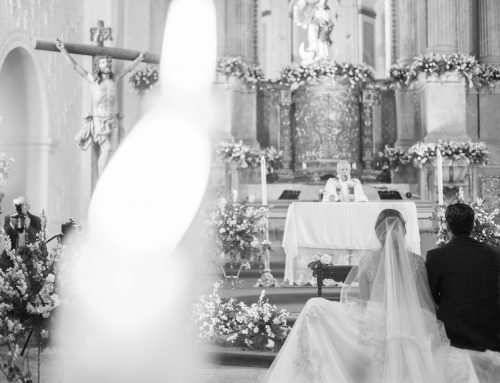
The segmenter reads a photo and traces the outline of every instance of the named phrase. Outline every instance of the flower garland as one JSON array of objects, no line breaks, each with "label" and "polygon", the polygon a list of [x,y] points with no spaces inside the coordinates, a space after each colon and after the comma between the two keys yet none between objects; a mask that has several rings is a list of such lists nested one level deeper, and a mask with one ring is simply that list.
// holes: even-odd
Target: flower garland
[{"label": "flower garland", "polygon": [[137,70],[134,74],[130,76],[129,81],[141,97],[145,92],[150,90],[158,81],[159,77],[159,73],[157,69],[151,66],[147,66],[144,70]]},{"label": "flower garland", "polygon": [[218,291],[220,286],[216,283],[211,294],[207,295],[202,295],[192,308],[193,321],[200,339],[216,343],[221,345],[236,346],[258,350],[276,350],[283,344],[290,330],[286,318],[290,315],[285,309],[279,310],[275,305],[271,305],[265,297],[265,290],[261,292],[258,302],[248,306],[242,301],[238,302],[233,298],[225,300],[220,298]]},{"label": "flower garland", "polygon": [[263,155],[266,160],[266,165],[269,172],[271,169],[276,170],[281,168],[281,160],[284,153],[271,146],[260,151],[242,143],[242,141],[238,142],[224,142],[216,146],[215,152],[223,162],[234,165],[239,168],[254,168],[260,166],[261,158]]},{"label": "flower garland", "polygon": [[385,147],[383,152],[379,152],[379,160],[384,163],[383,168],[388,167],[392,169],[396,169],[412,164],[416,167],[422,168],[429,160],[436,157],[438,148],[444,158],[454,161],[464,160],[474,164],[484,164],[488,162],[488,157],[489,153],[486,144],[479,142],[471,142],[439,141],[436,143],[427,143],[419,142],[410,147],[407,152],[398,148]]},{"label": "flower garland", "polygon": [[[486,244],[498,246],[500,245],[500,225],[495,222],[495,220],[498,216],[499,212],[498,208],[488,210],[484,204],[483,200],[479,198],[474,202],[466,202],[464,197],[463,188],[460,188],[456,198],[456,202],[468,204],[474,211],[475,215],[474,220],[474,227],[471,236],[473,239]],[[450,239],[450,234],[448,233],[445,216],[446,208],[441,206],[435,208],[433,215],[433,220],[437,225],[438,229],[437,236],[437,240],[436,244],[439,246],[446,244]]]},{"label": "flower garland", "polygon": [[49,335],[49,329],[53,311],[59,306],[60,300],[56,290],[56,279],[58,262],[61,255],[61,247],[57,247],[52,251],[48,251],[45,245],[46,235],[46,219],[42,212],[42,230],[39,234],[36,242],[15,250],[10,250],[10,240],[4,230],[0,227],[0,243],[12,265],[5,270],[0,272],[0,343],[6,343],[9,350],[7,361],[2,365],[2,370],[7,376],[9,381],[24,382],[31,381],[29,369],[21,369],[16,362],[20,355],[20,349],[26,337],[32,330],[38,342],[39,352],[46,346],[45,341]]},{"label": "flower garland", "polygon": [[400,65],[396,64],[391,67],[389,71],[389,83],[401,87],[407,87],[413,82],[417,80],[420,73],[429,76],[435,75],[439,77],[445,74],[454,72],[465,79],[468,87],[474,86],[478,88],[495,86],[500,80],[500,68],[491,65],[478,63],[474,56],[455,53],[450,55],[429,54],[416,57],[412,64],[406,65]]},{"label": "flower garland", "polygon": [[229,261],[233,266],[239,263],[244,266],[249,267],[251,263],[255,263],[259,261],[265,249],[269,247],[268,242],[262,242],[259,238],[263,237],[266,231],[266,218],[268,213],[268,209],[264,207],[256,208],[249,206],[245,203],[229,203],[222,197],[218,202],[218,208],[213,212],[208,220],[208,230],[207,234],[210,239],[215,242],[215,256],[214,260],[217,265],[222,266],[225,262]]},{"label": "flower garland", "polygon": [[0,155],[0,190],[4,188],[7,184],[7,180],[12,170],[12,166],[14,162],[14,160],[12,157],[8,158],[6,154],[7,153],[1,152]]},{"label": "flower garland", "polygon": [[328,59],[322,59],[306,65],[291,64],[284,67],[280,72],[279,81],[280,84],[289,86],[294,90],[307,83],[313,83],[323,77],[330,78],[342,83],[346,83],[350,89],[357,88],[362,88],[366,83],[374,81],[374,77],[373,70],[364,64],[338,63]]},{"label": "flower garland", "polygon": [[443,157],[455,161],[465,160],[473,164],[483,164],[488,162],[488,153],[489,153],[485,144],[480,142],[476,143],[472,142],[459,142],[449,141],[445,142],[440,141],[436,144],[431,143],[429,144],[420,142],[409,148],[408,153],[415,166],[420,167],[437,155],[437,150],[439,149]]},{"label": "flower garland", "polygon": [[247,86],[254,89],[259,83],[265,81],[265,76],[260,66],[258,65],[248,65],[239,57],[233,57],[225,56],[218,59],[216,70],[216,73],[226,76],[226,79],[231,77],[241,79],[245,84]]}]

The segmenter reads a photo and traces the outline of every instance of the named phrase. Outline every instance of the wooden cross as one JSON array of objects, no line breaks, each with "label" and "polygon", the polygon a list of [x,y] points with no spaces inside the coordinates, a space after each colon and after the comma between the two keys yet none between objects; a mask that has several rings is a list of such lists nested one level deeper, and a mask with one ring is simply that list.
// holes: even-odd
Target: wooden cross
[{"label": "wooden cross", "polygon": [[[104,47],[104,41],[108,40],[112,41],[112,31],[110,27],[104,27],[104,23],[102,20],[98,20],[96,27],[90,28],[90,35],[91,41],[95,41],[97,45],[93,45],[70,43],[65,43],[65,47],[68,53],[90,56],[109,56],[114,59],[132,61],[136,59],[141,52],[139,51],[113,47]],[[40,40],[35,40],[34,49],[60,53],[54,41]],[[146,53],[143,62],[155,64],[159,64],[160,58],[159,54]]]},{"label": "wooden cross", "polygon": [[[130,66],[117,76],[117,81],[137,63],[142,52],[133,50],[113,47],[105,47],[103,43],[107,40],[112,40],[112,33],[111,28],[105,27],[103,21],[99,20],[96,27],[90,28],[90,36],[92,41],[95,41],[96,45],[68,43],[64,43],[64,48],[66,53],[96,57],[97,56],[107,56],[113,59],[121,60],[134,61]],[[103,152],[98,149],[98,145],[94,142],[92,146],[92,186],[95,186],[99,172],[102,171],[109,158],[109,155],[103,156],[103,153],[110,153],[109,149]],[[35,49],[60,53],[54,41],[39,40],[35,40]],[[157,64],[160,62],[158,54],[145,53],[142,58],[142,62]],[[73,67],[79,74],[88,79],[88,73],[82,68],[68,55],[67,56],[73,63]],[[104,163],[100,165],[98,172],[97,158],[102,159]],[[104,89],[103,92],[109,92],[109,90]],[[91,94],[95,95],[96,91]]]},{"label": "wooden cross", "polygon": [[109,27],[104,27],[104,23],[102,19],[97,21],[97,26],[95,27],[90,28],[90,40],[93,41],[95,37],[96,45],[99,46],[104,46],[104,41],[108,40],[112,41],[113,40],[112,35],[112,29]]}]

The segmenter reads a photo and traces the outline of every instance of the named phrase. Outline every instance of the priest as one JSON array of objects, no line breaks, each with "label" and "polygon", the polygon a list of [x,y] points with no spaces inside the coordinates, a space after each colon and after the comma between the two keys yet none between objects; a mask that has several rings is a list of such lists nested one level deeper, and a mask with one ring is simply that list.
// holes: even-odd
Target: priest
[{"label": "priest", "polygon": [[328,179],[323,194],[323,202],[348,202],[352,201],[357,202],[367,202],[368,200],[363,190],[361,182],[355,178],[351,178],[351,166],[349,162],[345,160],[342,160],[337,163],[337,176],[333,178]]}]

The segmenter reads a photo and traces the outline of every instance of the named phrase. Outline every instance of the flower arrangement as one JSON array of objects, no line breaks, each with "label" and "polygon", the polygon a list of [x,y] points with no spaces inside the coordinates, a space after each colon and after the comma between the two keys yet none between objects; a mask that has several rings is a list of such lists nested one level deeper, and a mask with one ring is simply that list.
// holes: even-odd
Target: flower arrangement
[{"label": "flower arrangement", "polygon": [[261,152],[265,159],[268,172],[273,172],[271,171],[277,170],[281,168],[281,162],[283,155],[283,151],[279,151],[275,148],[273,147],[269,147],[267,148],[266,148]]},{"label": "flower arrangement", "polygon": [[419,142],[409,148],[408,154],[411,159],[412,163],[417,167],[421,167],[428,162],[431,157],[436,157],[436,144],[430,144]]},{"label": "flower arrangement", "polygon": [[269,303],[268,299],[264,300],[265,294],[265,290],[263,290],[260,295],[258,302],[253,304],[249,307],[240,306],[244,311],[241,317],[242,321],[238,334],[229,339],[234,340],[234,344],[242,347],[246,346],[251,349],[260,350],[273,350],[281,347],[285,340],[290,330],[286,319],[290,314],[283,309],[278,310],[276,306]]},{"label": "flower arrangement", "polygon": [[409,154],[400,148],[396,148],[390,147],[386,145],[383,152],[379,152],[379,158],[381,158],[385,161],[383,161],[382,169],[388,169],[386,168],[394,169],[398,169],[407,166],[411,163],[411,158]]},{"label": "flower arrangement", "polygon": [[240,168],[257,167],[260,163],[260,153],[256,150],[247,145],[243,144],[241,140],[238,142],[228,142],[222,143],[217,146],[215,150],[216,154],[221,158],[223,162],[230,164],[234,164],[236,167]]},{"label": "flower arrangement", "polygon": [[227,336],[236,332],[242,322],[241,315],[237,315],[245,305],[241,302],[239,305],[234,298],[224,300],[220,298],[218,291],[221,285],[216,282],[213,286],[213,290],[210,294],[200,296],[197,302],[192,307],[193,320],[197,328],[199,339],[210,341],[219,344],[225,344],[227,341]]},{"label": "flower arrangement", "polygon": [[414,62],[408,65],[400,65],[396,64],[391,67],[389,71],[389,75],[390,83],[402,87],[408,87],[413,81],[417,80],[419,73],[423,73],[426,76],[436,75],[441,77],[443,74],[455,72],[466,80],[466,84],[470,87],[473,85],[478,88],[485,87],[493,87],[500,79],[500,69],[495,66],[484,64],[479,64],[474,56],[459,54],[455,53],[450,55],[442,55],[436,54],[422,55],[415,58]]},{"label": "flower arrangement", "polygon": [[33,333],[37,341],[39,354],[45,346],[44,340],[48,339],[50,322],[53,311],[59,306],[60,300],[56,290],[57,265],[61,254],[61,246],[49,252],[45,245],[46,219],[42,214],[42,230],[39,234],[36,242],[15,250],[10,250],[10,241],[4,230],[0,228],[0,244],[6,249],[5,253],[12,265],[0,273],[0,342],[6,343],[9,350],[7,361],[2,364],[2,371],[7,377],[8,381],[23,382],[31,382],[30,371],[26,367],[22,369],[16,363],[20,355],[21,342],[28,334]]},{"label": "flower arrangement", "polygon": [[6,153],[2,152],[0,154],[0,189],[4,188],[6,186],[7,180],[12,170],[12,166],[15,160],[11,157],[7,157]]},{"label": "flower arrangement", "polygon": [[133,86],[136,91],[137,91],[139,95],[143,95],[145,92],[150,90],[158,81],[159,77],[159,73],[157,69],[151,66],[147,66],[144,70],[137,70],[134,74],[130,76],[129,81]]},{"label": "flower arrangement", "polygon": [[240,57],[233,57],[225,56],[220,58],[217,63],[216,72],[219,74],[226,76],[226,78],[233,77],[241,80],[249,87],[253,88],[257,86],[260,82],[265,81],[265,77],[263,72],[260,66],[256,65],[249,65],[244,62]]},{"label": "flower arrangement", "polygon": [[351,88],[362,87],[364,84],[374,80],[373,70],[369,67],[363,64],[339,63],[326,59],[322,59],[306,65],[291,64],[282,68],[279,78],[279,84],[291,86],[292,90],[296,89],[302,85],[316,81],[322,77],[332,78],[339,82],[346,83]]},{"label": "flower arrangement", "polygon": [[269,244],[260,240],[264,235],[266,231],[266,222],[268,209],[264,207],[256,208],[249,206],[245,203],[229,203],[222,197],[218,202],[218,208],[212,213],[208,223],[208,233],[211,239],[215,241],[216,264],[221,265],[229,260],[232,267],[238,264],[248,267],[252,263],[259,262],[264,251]]},{"label": "flower arrangement", "polygon": [[389,70],[389,78],[392,83],[400,86],[401,87],[407,87],[412,81],[416,79],[417,76],[411,66],[407,65],[402,65],[394,64]]},{"label": "flower arrangement", "polygon": [[446,73],[455,72],[457,73],[466,79],[468,83],[471,83],[473,74],[478,63],[474,56],[472,56],[455,53],[454,54],[448,55],[431,54],[418,56],[411,65],[411,70],[418,75],[418,73],[423,73],[428,76],[433,74],[440,76]]},{"label": "flower arrangement", "polygon": [[312,262],[309,263],[308,266],[313,272],[313,277],[317,277],[319,272],[320,273],[324,271],[332,270],[334,266],[332,262],[332,258],[331,255],[327,254],[315,254]]},{"label": "flower arrangement", "polygon": [[243,302],[237,302],[234,298],[226,299],[221,299],[218,292],[220,286],[216,283],[211,294],[201,296],[192,309],[194,323],[197,328],[198,338],[223,345],[236,346],[259,350],[274,350],[279,348],[284,342],[290,330],[286,319],[290,314],[284,310],[278,310],[276,306],[269,303],[268,299],[264,300],[265,290],[261,293],[258,302],[248,306]]},{"label": "flower arrangement", "polygon": [[500,80],[500,69],[496,66],[484,64],[482,65],[478,65],[478,67],[475,74],[477,82],[478,87],[486,87],[491,88],[495,86]]},{"label": "flower arrangement", "polygon": [[488,162],[488,152],[487,147],[484,143],[464,142],[459,142],[449,141],[445,142],[439,141],[437,144],[433,143],[424,143],[420,142],[409,148],[408,153],[409,157],[415,166],[421,167],[431,159],[436,156],[437,149],[439,149],[443,157],[453,161],[464,160],[474,164],[483,164]]},{"label": "flower arrangement", "polygon": [[268,171],[280,169],[281,165],[281,160],[284,153],[271,146],[260,151],[242,143],[242,141],[238,142],[227,142],[221,143],[216,147],[215,151],[222,161],[228,164],[233,164],[238,168],[254,168],[259,166],[263,155],[266,160],[266,164]]},{"label": "flower arrangement", "polygon": [[[471,237],[478,241],[488,244],[499,246],[500,244],[500,225],[495,222],[495,218],[499,215],[499,209],[497,208],[489,210],[485,207],[483,200],[478,198],[475,202],[466,202],[464,196],[462,187],[460,188],[458,193],[454,202],[458,202],[465,203],[471,206],[475,214],[474,226]],[[448,233],[445,216],[446,207],[438,206],[433,213],[433,220],[437,225],[438,229],[437,236],[437,240],[436,244],[439,246],[446,244],[450,239],[450,234]]]}]

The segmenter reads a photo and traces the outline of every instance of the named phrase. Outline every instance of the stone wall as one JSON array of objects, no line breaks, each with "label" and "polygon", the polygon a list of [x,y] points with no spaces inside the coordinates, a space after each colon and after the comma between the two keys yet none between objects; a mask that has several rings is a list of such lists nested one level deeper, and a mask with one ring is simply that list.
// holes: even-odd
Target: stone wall
[{"label": "stone wall", "polygon": [[[79,150],[74,141],[74,137],[80,127],[83,118],[90,110],[90,90],[81,78],[58,53],[33,50],[33,39],[53,40],[57,37],[64,41],[89,44],[89,30],[100,18],[113,29],[113,40],[105,45],[157,52],[163,33],[163,26],[169,1],[149,0],[138,2],[134,0],[38,0],[26,1],[0,0],[0,82],[8,78],[6,71],[11,71],[9,58],[17,60],[24,70],[18,77],[18,87],[9,86],[17,95],[18,104],[23,104],[18,114],[25,113],[27,120],[13,117],[14,112],[4,103],[0,90],[0,115],[5,114],[10,118],[0,123],[0,151],[5,151],[17,157],[14,172],[5,190],[6,196],[1,204],[4,213],[10,212],[12,196],[25,194],[31,202],[33,212],[38,213],[45,208],[50,221],[49,234],[59,233],[61,223],[71,218],[79,222],[86,221],[86,212],[92,191],[90,154]],[[124,118],[123,125],[127,131],[131,131],[141,114],[141,101],[127,82],[128,75],[119,87],[119,101]],[[91,57],[73,56],[87,70],[91,70]],[[119,71],[126,63],[115,62],[115,70]],[[21,78],[27,79],[26,84],[22,83]],[[14,58],[13,53],[22,58]],[[28,91],[21,90],[26,85]]]},{"label": "stone wall", "polygon": [[[35,73],[29,86],[36,82],[40,93],[31,99],[25,98],[25,113],[29,113],[33,102],[38,103],[41,110],[39,121],[30,121],[28,128],[17,125],[16,119],[11,126],[3,126],[0,122],[0,151],[14,152],[24,157],[18,159],[19,166],[15,165],[11,180],[7,186],[3,209],[5,213],[11,212],[12,196],[26,194],[32,205],[32,211],[36,214],[45,208],[51,222],[59,223],[69,218],[80,219],[80,194],[81,154],[74,142],[74,136],[81,124],[82,110],[82,80],[72,70],[63,59],[56,54],[33,50],[32,43],[33,38],[53,39],[57,36],[65,41],[81,41],[83,36],[82,13],[83,9],[82,2],[77,0],[65,0],[20,2],[3,0],[0,4],[0,71],[8,56],[16,49],[22,51]],[[0,105],[0,115],[7,112],[4,105]],[[37,166],[37,174],[29,171],[32,166]]]}]

